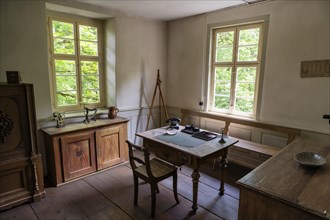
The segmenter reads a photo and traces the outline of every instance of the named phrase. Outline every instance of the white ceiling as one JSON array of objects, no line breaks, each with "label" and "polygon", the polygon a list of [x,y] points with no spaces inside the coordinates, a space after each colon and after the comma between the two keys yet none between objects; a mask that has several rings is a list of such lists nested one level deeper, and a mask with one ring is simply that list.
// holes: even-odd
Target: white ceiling
[{"label": "white ceiling", "polygon": [[[161,0],[75,0],[71,1],[66,1],[72,5],[78,6],[79,4],[84,5],[84,9],[89,6],[107,11],[113,12],[114,15],[120,13],[136,16],[146,17],[147,18],[168,21],[203,13],[213,11],[244,4],[250,4],[266,0],[213,0],[209,1],[203,0],[169,0],[165,1]],[[59,1],[50,0],[46,2],[53,3],[47,5],[47,9],[54,10],[58,11],[59,10],[63,11],[64,9],[63,5],[69,6],[64,1]],[[58,5],[59,2],[61,2],[62,7]],[[71,11],[65,11],[63,12],[73,12]]]}]

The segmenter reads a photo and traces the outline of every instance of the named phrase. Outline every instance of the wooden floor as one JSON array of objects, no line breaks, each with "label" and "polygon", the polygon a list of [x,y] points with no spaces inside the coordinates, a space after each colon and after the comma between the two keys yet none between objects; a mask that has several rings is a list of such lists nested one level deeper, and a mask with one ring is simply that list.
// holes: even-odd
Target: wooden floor
[{"label": "wooden floor", "polygon": [[[41,201],[29,204],[25,204],[5,211],[0,213],[0,219],[20,219],[24,220],[31,219],[38,219],[42,220],[55,219],[112,219],[150,219],[151,198],[149,185],[141,182],[139,186],[139,193],[138,206],[134,206],[133,201],[133,181],[132,172],[128,163],[121,165],[83,178],[57,187],[46,187],[46,198]],[[202,166],[199,185],[198,204],[197,212],[193,215],[190,213],[192,204],[192,182],[190,177],[192,170],[186,166],[182,166],[178,174],[178,191],[180,203],[176,205],[172,190],[172,179],[162,181],[159,186],[160,192],[157,196],[156,201],[156,219],[208,219],[212,220],[223,219],[237,219],[239,199],[239,190],[234,182],[250,171],[235,165],[229,165],[226,172],[225,195],[220,197],[218,191],[220,185],[219,180],[213,177],[221,176],[219,167],[213,172],[210,164]]]}]

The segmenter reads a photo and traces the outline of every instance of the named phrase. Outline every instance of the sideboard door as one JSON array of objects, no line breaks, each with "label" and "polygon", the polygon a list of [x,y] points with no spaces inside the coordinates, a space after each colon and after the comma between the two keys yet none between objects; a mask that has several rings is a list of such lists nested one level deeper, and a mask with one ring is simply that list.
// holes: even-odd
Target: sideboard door
[{"label": "sideboard door", "polygon": [[93,130],[88,132],[84,132],[75,134],[67,135],[61,137],[61,149],[63,161],[63,168],[64,180],[67,181],[96,171],[95,153],[94,140],[94,134]]},{"label": "sideboard door", "polygon": [[103,169],[114,165],[127,160],[127,156],[125,153],[125,149],[126,145],[125,141],[126,133],[127,127],[126,129],[126,124],[117,125],[107,128],[101,129],[96,131],[96,137],[97,161],[98,169]]}]

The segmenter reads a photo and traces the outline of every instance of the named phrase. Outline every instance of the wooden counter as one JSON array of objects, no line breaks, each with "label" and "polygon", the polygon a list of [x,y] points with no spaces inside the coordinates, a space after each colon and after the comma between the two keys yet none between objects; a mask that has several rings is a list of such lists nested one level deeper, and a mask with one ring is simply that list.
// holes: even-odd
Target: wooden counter
[{"label": "wooden counter", "polygon": [[[323,144],[310,140],[297,140],[286,147],[276,155],[245,176],[237,182],[240,186],[239,219],[266,219],[270,220],[275,219],[330,219],[330,161],[329,144]],[[327,163],[320,167],[306,167],[301,165],[294,160],[294,155],[307,151],[316,152],[326,158]]]}]

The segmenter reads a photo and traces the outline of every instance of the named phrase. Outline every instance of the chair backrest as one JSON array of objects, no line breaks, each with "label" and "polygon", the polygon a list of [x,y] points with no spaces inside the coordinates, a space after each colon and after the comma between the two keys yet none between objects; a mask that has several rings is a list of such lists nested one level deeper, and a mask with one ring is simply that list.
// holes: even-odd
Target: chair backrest
[{"label": "chair backrest", "polygon": [[[134,171],[138,166],[136,165],[136,161],[137,163],[145,165],[147,174],[149,178],[154,178],[154,176],[152,173],[150,165],[150,154],[148,150],[148,149],[142,147],[134,144],[131,142],[127,140],[126,140],[129,150],[129,158],[130,164],[133,170]],[[144,157],[144,161],[140,158],[135,156],[133,150],[133,149],[143,152]]]}]

